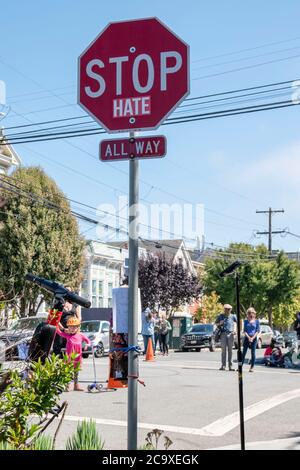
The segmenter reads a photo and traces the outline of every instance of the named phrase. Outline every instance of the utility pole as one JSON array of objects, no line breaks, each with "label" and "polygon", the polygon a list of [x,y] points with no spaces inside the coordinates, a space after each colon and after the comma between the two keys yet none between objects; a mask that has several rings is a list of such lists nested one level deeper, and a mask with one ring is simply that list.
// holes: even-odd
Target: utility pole
[{"label": "utility pole", "polygon": [[272,210],[270,207],[267,211],[262,211],[256,210],[256,213],[265,213],[269,214],[269,230],[267,231],[259,231],[255,233],[258,235],[268,235],[268,249],[270,256],[272,253],[272,235],[274,234],[278,234],[285,233],[285,230],[273,231],[272,230],[272,214],[277,213],[284,213],[284,209],[278,210]]},{"label": "utility pole", "polygon": [[[267,209],[269,210],[263,211],[256,210],[256,213],[261,213],[270,215],[269,216],[269,220],[268,227],[269,227],[268,231],[257,231],[256,234],[259,235],[268,235],[268,250],[270,255],[272,255],[272,235],[274,234],[278,234],[285,233],[285,230],[272,231],[272,215],[275,213],[284,213],[284,209],[278,210],[272,210],[272,208]],[[268,311],[269,321],[270,326],[272,327],[272,307],[270,306]]]},{"label": "utility pole", "polygon": [[[138,211],[139,193],[139,160],[133,156],[129,162],[129,281],[128,304],[129,308],[128,319],[128,346],[137,345],[138,333],[138,252],[139,248],[138,233],[138,221],[139,215]],[[137,408],[138,396],[137,386],[138,370],[138,353],[131,349],[128,353],[128,423],[127,431],[128,433],[128,450],[137,450],[138,406]],[[130,139],[135,139],[135,132],[130,132]]]}]

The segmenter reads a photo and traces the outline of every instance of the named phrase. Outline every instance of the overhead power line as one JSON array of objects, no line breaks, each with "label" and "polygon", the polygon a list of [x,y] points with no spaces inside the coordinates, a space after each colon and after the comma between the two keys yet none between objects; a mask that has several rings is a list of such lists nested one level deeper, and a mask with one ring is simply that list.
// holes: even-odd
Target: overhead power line
[{"label": "overhead power line", "polygon": [[297,37],[289,39],[274,42],[266,43],[265,44],[253,47],[247,48],[225,53],[207,57],[200,58],[202,59],[195,60],[192,62],[197,62],[214,59],[227,56],[239,54],[244,52],[248,52],[254,50],[281,44],[299,40],[300,36],[298,37],[297,35]]},{"label": "overhead power line", "polygon": [[[274,102],[266,104],[249,106],[245,107],[225,109],[225,110],[206,113],[195,114],[172,118],[168,118],[162,125],[171,125],[203,120],[216,118],[243,114],[282,108],[298,105],[300,103],[290,100],[285,100],[287,101]],[[101,129],[91,128],[84,130],[52,133],[28,136],[29,137],[16,137],[12,139],[7,139],[5,136],[0,143],[0,145],[6,145],[6,141],[14,145],[22,143],[39,142],[73,138],[106,133],[107,132]]]},{"label": "overhead power line", "polygon": [[[58,212],[68,212],[63,207],[59,206],[48,199],[35,194],[30,191],[27,191],[15,184],[11,183],[12,182],[0,178],[0,181],[4,182],[4,184],[0,183],[0,187],[5,190],[26,198],[37,204],[45,206],[49,209]],[[72,215],[84,221],[92,224],[101,226],[116,233],[122,233],[127,236],[129,235],[128,231],[94,219],[86,216],[85,215],[71,209]],[[211,242],[210,245],[221,248],[215,251],[219,256],[236,256],[234,255],[250,258],[260,257],[267,259],[272,257],[268,255],[256,254],[245,252],[238,250],[236,252],[232,251],[228,252],[228,248],[217,245]],[[145,224],[139,224],[146,227],[167,233],[169,235],[186,242],[195,241],[174,233],[161,230]],[[159,240],[159,241],[148,240],[144,237],[140,237],[141,240],[144,240],[150,243],[154,243],[171,248],[175,247],[163,241]],[[65,198],[67,200],[75,202],[78,204],[92,208],[93,207],[76,201]],[[189,249],[185,251],[195,252],[195,250]]]},{"label": "overhead power line", "polygon": [[197,80],[215,77],[231,73],[250,69],[255,68],[274,63],[277,63],[288,60],[298,58],[300,57],[300,53],[295,55],[269,61],[262,62],[242,67],[224,71],[222,72],[211,74],[206,75],[193,78],[193,80]]},{"label": "overhead power line", "polygon": [[[243,88],[224,91],[224,92],[211,93],[209,94],[186,98],[184,101],[184,103],[192,101],[221,96],[225,96],[222,100],[228,100],[236,98],[236,96],[226,96],[228,95],[234,95],[237,93],[256,90],[262,90],[253,94],[268,93],[275,90],[275,89],[271,87],[277,87],[283,85],[291,84],[296,83],[299,79],[289,80],[283,81]],[[13,126],[6,127],[6,130],[17,129],[43,125],[62,122],[73,120],[84,119],[90,119],[90,116],[86,115],[76,116],[67,118],[50,120],[27,124],[23,125]],[[187,107],[187,104],[182,104],[179,108]],[[94,123],[94,120],[89,120],[88,123]],[[250,93],[244,96],[252,96],[252,94]],[[216,101],[212,100],[205,103],[212,102]],[[22,116],[26,116],[26,113],[21,115]],[[277,88],[278,91],[283,88]],[[190,104],[189,106],[194,106],[194,104]],[[44,110],[38,110],[41,111],[46,111]]]}]

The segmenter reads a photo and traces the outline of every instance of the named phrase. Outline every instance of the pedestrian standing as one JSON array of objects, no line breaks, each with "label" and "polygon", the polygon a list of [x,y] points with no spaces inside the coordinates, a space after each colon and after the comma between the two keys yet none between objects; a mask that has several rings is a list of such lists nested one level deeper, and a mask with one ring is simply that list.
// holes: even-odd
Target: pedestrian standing
[{"label": "pedestrian standing", "polygon": [[170,324],[165,315],[162,315],[161,319],[158,325],[159,325],[159,335],[160,333],[162,352],[163,356],[168,355],[169,350],[168,346],[169,338],[169,333],[172,329]]},{"label": "pedestrian standing", "polygon": [[247,318],[244,322],[244,327],[243,329],[244,333],[243,348],[242,361],[242,365],[244,364],[245,358],[249,347],[251,351],[251,356],[250,367],[249,372],[253,372],[255,361],[256,350],[257,344],[257,338],[260,332],[260,324],[258,319],[256,319],[256,310],[252,307],[247,310]]},{"label": "pedestrian standing", "polygon": [[300,312],[299,310],[296,314],[296,318],[293,324],[293,327],[296,332],[297,336],[298,343],[300,340]]},{"label": "pedestrian standing", "polygon": [[[74,317],[78,319],[80,323],[81,321],[81,314],[79,306],[75,304],[73,304],[67,301],[65,301],[65,302],[60,322],[63,328],[67,328],[67,322],[69,318]],[[62,357],[62,349],[66,349],[66,339],[56,334],[54,339],[53,346],[53,353]],[[66,289],[71,290],[71,288],[67,287],[66,288]]]},{"label": "pedestrian standing", "polygon": [[219,370],[226,370],[226,357],[228,352],[228,365],[230,372],[235,370],[232,366],[232,352],[237,319],[236,316],[232,312],[232,306],[229,304],[225,304],[223,313],[219,314],[215,321],[215,323],[221,332],[221,336],[220,336],[222,352],[221,357],[221,366]]},{"label": "pedestrian standing", "polygon": [[161,353],[162,352],[161,339],[159,329],[160,316],[155,312],[153,315],[155,321],[154,330],[154,355],[156,355],[157,343],[159,343],[159,348]]},{"label": "pedestrian standing", "polygon": [[155,321],[153,317],[153,315],[150,309],[151,308],[146,308],[143,314],[142,319],[142,334],[144,342],[144,354],[146,354],[148,345],[149,339],[150,338],[152,342],[153,352],[154,350],[154,331]]},{"label": "pedestrian standing", "polygon": [[[80,332],[80,320],[75,316],[68,318],[67,324],[67,328],[64,328],[60,323],[57,327],[57,334],[62,337],[66,339],[66,353],[69,359],[71,355],[75,354],[75,357],[73,361],[74,365],[74,391],[83,391],[84,389],[79,386],[78,379],[79,369],[81,368],[82,360],[82,342],[86,343],[84,349],[87,349],[87,346],[91,344],[90,340],[84,335]],[[71,390],[71,386],[69,386],[69,391]]]}]

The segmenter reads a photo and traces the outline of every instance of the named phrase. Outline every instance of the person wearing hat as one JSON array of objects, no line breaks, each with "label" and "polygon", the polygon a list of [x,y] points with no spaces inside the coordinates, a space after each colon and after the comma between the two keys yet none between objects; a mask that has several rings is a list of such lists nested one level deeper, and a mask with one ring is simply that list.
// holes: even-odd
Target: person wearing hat
[{"label": "person wearing hat", "polygon": [[236,327],[235,325],[237,321],[236,315],[232,314],[232,306],[229,304],[224,304],[224,309],[223,313],[219,314],[215,321],[215,323],[221,332],[220,338],[222,351],[221,358],[221,365],[220,370],[226,370],[226,362],[227,350],[228,352],[228,365],[230,372],[235,370],[232,366],[232,352],[234,341],[234,335]]},{"label": "person wearing hat", "polygon": [[[61,337],[66,339],[66,353],[69,358],[73,354],[77,355],[74,360],[74,391],[83,391],[84,389],[79,386],[78,381],[78,377],[79,371],[81,367],[82,361],[82,342],[86,343],[84,349],[87,349],[87,346],[91,343],[89,339],[85,335],[80,332],[80,319],[76,316],[70,316],[67,321],[67,328],[64,328],[60,323],[57,327],[56,333]],[[68,391],[71,391],[71,386],[69,386]]]}]

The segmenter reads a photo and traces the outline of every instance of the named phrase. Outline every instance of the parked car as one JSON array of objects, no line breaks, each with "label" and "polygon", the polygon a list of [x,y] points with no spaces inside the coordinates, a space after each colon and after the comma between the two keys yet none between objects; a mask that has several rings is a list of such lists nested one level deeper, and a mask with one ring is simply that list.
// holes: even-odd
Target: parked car
[{"label": "parked car", "polygon": [[285,343],[283,335],[279,330],[273,330],[274,335],[273,337],[275,340],[277,346],[285,348]]},{"label": "parked car", "polygon": [[10,328],[0,332],[0,341],[5,344],[5,360],[13,360],[24,359],[23,355],[24,353],[24,345],[26,350],[30,343],[35,330],[38,324],[46,320],[48,314],[46,313],[42,315],[23,318],[18,319],[12,324]]},{"label": "parked car", "polygon": [[82,321],[81,326],[81,332],[85,334],[89,339],[91,341],[91,345],[88,346],[88,349],[83,352],[83,357],[86,358],[92,353],[92,348],[94,348],[94,357],[101,357],[109,352],[109,338],[110,324],[108,321],[94,320],[88,320],[86,321]]},{"label": "parked car", "polygon": [[288,348],[292,347],[293,343],[297,340],[297,335],[296,331],[287,331],[283,333],[284,347]]},{"label": "parked car", "polygon": [[274,332],[270,326],[265,324],[261,324],[260,327],[260,332],[258,336],[257,347],[259,349],[263,348],[264,347],[268,347],[271,343],[272,339],[276,338]]},{"label": "parked car", "polygon": [[[276,337],[276,335],[270,326],[264,323],[260,325],[260,332],[258,335],[257,344],[257,348],[259,349],[267,347],[271,344],[272,339],[275,339],[277,343],[277,337],[278,339],[278,343],[281,347],[283,344],[283,340],[282,336],[280,332],[279,331]],[[237,350],[238,345],[237,344],[237,335],[236,336],[235,334],[234,345]],[[241,345],[243,345],[243,343],[244,335],[242,331],[241,336]]]},{"label": "parked car", "polygon": [[180,348],[182,351],[186,351],[190,349],[194,349],[200,352],[202,348],[208,348],[211,352],[215,351],[215,348],[220,346],[220,344],[215,342],[214,334],[215,326],[214,324],[199,324],[192,325],[192,328],[186,333],[181,336],[180,344]]},{"label": "parked car", "polygon": [[144,348],[144,342],[142,334],[139,333],[138,336],[138,343],[137,345],[140,349],[140,354],[143,354]]}]

